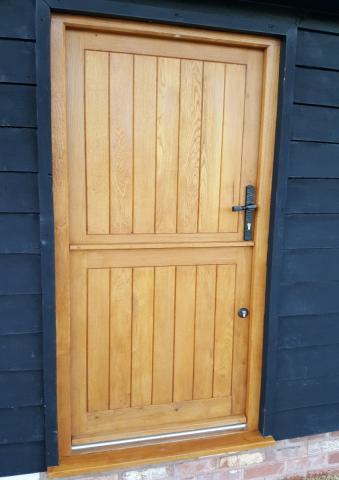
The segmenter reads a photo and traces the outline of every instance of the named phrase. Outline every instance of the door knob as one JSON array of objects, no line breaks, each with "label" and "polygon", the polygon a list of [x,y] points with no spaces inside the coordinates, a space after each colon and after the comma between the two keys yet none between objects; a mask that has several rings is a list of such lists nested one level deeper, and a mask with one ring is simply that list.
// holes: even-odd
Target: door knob
[{"label": "door knob", "polygon": [[246,318],[249,314],[249,310],[246,308],[240,308],[238,312],[238,316],[241,318]]}]

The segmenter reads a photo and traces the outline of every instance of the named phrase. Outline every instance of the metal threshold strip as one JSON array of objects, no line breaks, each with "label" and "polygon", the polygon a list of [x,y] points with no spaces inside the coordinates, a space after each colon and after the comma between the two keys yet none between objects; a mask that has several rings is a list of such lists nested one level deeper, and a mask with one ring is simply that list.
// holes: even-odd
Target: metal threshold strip
[{"label": "metal threshold strip", "polygon": [[247,425],[246,423],[231,424],[217,427],[203,428],[194,430],[150,435],[148,435],[137,437],[120,439],[109,441],[105,441],[72,446],[72,451],[76,451],[87,450],[105,447],[124,446],[131,446],[139,444],[157,441],[168,440],[172,439],[175,440],[176,438],[181,439],[189,438],[206,434],[209,435],[233,431],[241,431],[246,429]]}]

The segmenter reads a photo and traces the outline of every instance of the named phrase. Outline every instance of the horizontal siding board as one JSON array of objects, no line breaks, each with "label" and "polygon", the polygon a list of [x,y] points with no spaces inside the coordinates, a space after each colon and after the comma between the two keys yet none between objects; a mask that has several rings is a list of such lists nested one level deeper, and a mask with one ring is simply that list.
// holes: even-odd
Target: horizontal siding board
[{"label": "horizontal siding board", "polygon": [[[148,20],[183,24],[221,29],[227,29],[248,32],[271,34],[285,34],[295,20],[294,15],[285,8],[280,9],[277,7],[273,10],[264,5],[257,4],[255,8],[251,5],[242,4],[234,2],[229,7],[226,2],[211,2],[205,5],[205,2],[197,1],[189,5],[190,2],[151,2],[133,1],[115,1],[114,14],[126,18],[132,18],[136,20]],[[48,0],[49,5],[60,12],[64,11],[81,14],[106,15],[110,16],[113,10],[111,1],[103,0],[96,0],[95,3],[91,0]],[[189,6],[183,5],[185,3]]]},{"label": "horizontal siding board", "polygon": [[289,177],[310,178],[339,178],[339,144],[331,144],[311,142],[291,142],[290,149]]},{"label": "horizontal siding board", "polygon": [[281,281],[284,283],[291,284],[298,282],[318,282],[319,280],[322,282],[339,282],[339,249],[310,249],[303,251],[288,251],[284,256]]},{"label": "horizontal siding board", "polygon": [[0,39],[0,82],[12,83],[35,84],[35,42],[24,42],[16,40]]},{"label": "horizontal siding board", "polygon": [[282,316],[299,315],[314,315],[334,313],[339,313],[339,283],[322,283],[318,282],[310,283],[305,282],[289,285],[281,285],[280,290],[279,314]]},{"label": "horizontal siding board", "polygon": [[278,351],[278,363],[277,378],[278,380],[289,379],[310,379],[320,377],[334,377],[338,375],[339,344],[334,345],[314,346],[306,348],[290,349],[283,349]]},{"label": "horizontal siding board", "polygon": [[332,71],[304,68],[300,67],[296,69],[295,92],[295,102],[315,105],[332,106],[339,107],[339,91],[338,87],[339,79],[339,71]]},{"label": "horizontal siding board", "polygon": [[41,472],[46,470],[45,459],[45,447],[44,442],[28,442],[26,443],[20,443],[5,445],[1,445],[0,452],[1,475],[16,475],[30,473]]},{"label": "horizontal siding board", "polygon": [[287,204],[286,209],[287,213],[335,213],[339,214],[339,179],[290,179],[288,184],[287,195]]},{"label": "horizontal siding board", "polygon": [[277,411],[321,405],[326,405],[338,402],[339,396],[339,377],[332,377],[330,378],[322,378],[310,379],[302,381],[298,380],[286,381],[280,381],[277,383],[276,396],[276,401],[275,410]]},{"label": "horizontal siding board", "polygon": [[0,254],[0,269],[1,273],[0,278],[0,295],[19,294],[39,294],[41,291],[41,286],[40,255],[26,255]]},{"label": "horizontal siding board", "polygon": [[285,223],[285,246],[287,249],[310,248],[337,248],[339,244],[339,215],[316,215],[309,214],[307,215],[292,215],[286,216]]},{"label": "horizontal siding board", "polygon": [[28,406],[37,406],[43,404],[42,371],[25,371],[23,372],[0,372],[0,389],[1,393],[0,398],[0,409],[4,408],[8,408]]},{"label": "horizontal siding board", "polygon": [[0,430],[2,434],[0,437],[0,445],[15,443],[34,442],[43,440],[43,407],[33,406],[35,407],[28,407],[4,409],[0,409]]},{"label": "horizontal siding board", "polygon": [[36,173],[16,173],[2,172],[0,175],[0,212],[11,213],[35,213],[39,212],[38,183],[38,178]]},{"label": "horizontal siding board", "polygon": [[0,336],[0,371],[17,371],[40,370],[42,367],[42,334],[23,334],[21,335],[6,335]]},{"label": "horizontal siding board", "polygon": [[0,214],[0,253],[39,253],[40,251],[39,242],[40,244],[39,235],[39,216],[36,214]]},{"label": "horizontal siding board", "polygon": [[0,295],[0,335],[28,333],[37,333],[41,332],[42,325],[41,322],[41,295]]},{"label": "horizontal siding board", "polygon": [[35,0],[9,0],[3,1],[0,2],[0,37],[16,38],[21,39],[35,39]]},{"label": "horizontal siding board", "polygon": [[305,347],[317,345],[326,345],[339,343],[339,314],[302,315],[283,317],[279,317],[279,324],[278,347],[283,348],[288,348]]},{"label": "horizontal siding board", "polygon": [[0,84],[0,126],[7,127],[36,127],[36,111],[35,86]]},{"label": "horizontal siding board", "polygon": [[314,141],[339,143],[339,129],[332,126],[339,124],[339,109],[328,107],[305,105],[294,105],[293,117],[292,136],[292,140]]},{"label": "horizontal siding board", "polygon": [[334,69],[339,69],[339,59],[337,53],[339,50],[339,36],[309,31],[299,31],[297,49],[297,64],[300,65],[325,68]]},{"label": "horizontal siding board", "polygon": [[37,172],[37,148],[36,129],[17,128],[0,128],[0,143],[1,147],[0,156],[0,171]]},{"label": "horizontal siding board", "polygon": [[288,438],[298,437],[302,435],[306,436],[325,432],[329,432],[338,430],[339,420],[339,403],[329,405],[325,405],[289,410],[273,414],[273,421],[272,434],[276,440]]}]

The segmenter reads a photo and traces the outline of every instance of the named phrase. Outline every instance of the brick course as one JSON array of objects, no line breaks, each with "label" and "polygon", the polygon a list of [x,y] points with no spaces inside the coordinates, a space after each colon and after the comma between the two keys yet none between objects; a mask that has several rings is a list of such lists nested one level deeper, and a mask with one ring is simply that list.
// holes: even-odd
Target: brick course
[{"label": "brick course", "polygon": [[[339,432],[335,432],[295,439],[280,441],[273,446],[263,449],[257,449],[246,452],[232,453],[201,458],[189,461],[174,462],[166,464],[156,465],[119,471],[115,470],[104,474],[100,474],[77,477],[82,480],[253,480],[299,480],[323,478],[327,480],[339,480]],[[46,480],[46,475],[42,474],[42,480]],[[74,480],[74,477],[69,477],[69,480]]]}]

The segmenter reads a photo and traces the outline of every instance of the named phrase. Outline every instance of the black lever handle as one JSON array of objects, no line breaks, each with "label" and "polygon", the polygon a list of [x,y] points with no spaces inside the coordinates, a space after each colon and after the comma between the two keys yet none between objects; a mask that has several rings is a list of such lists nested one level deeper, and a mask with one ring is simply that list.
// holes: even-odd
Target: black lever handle
[{"label": "black lever handle", "polygon": [[258,207],[254,204],[248,204],[246,205],[233,206],[232,208],[232,211],[236,212],[250,210],[254,210]]},{"label": "black lever handle", "polygon": [[255,203],[255,187],[252,185],[246,185],[246,194],[245,205],[238,205],[232,207],[232,211],[237,212],[245,211],[244,232],[244,241],[253,241],[253,230],[254,212],[258,206]]}]

